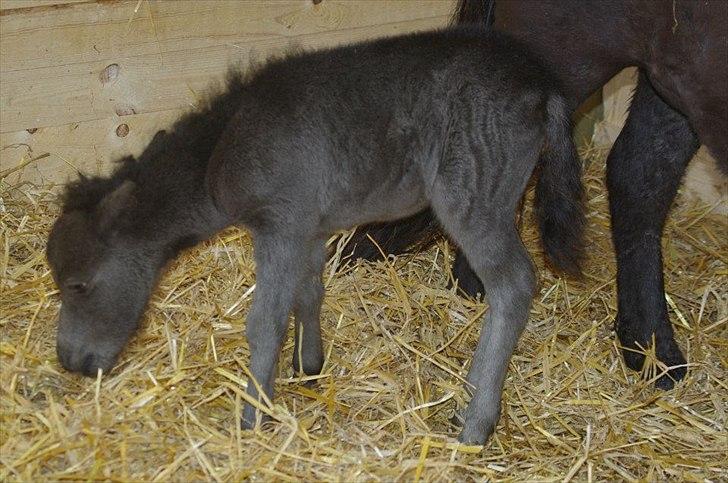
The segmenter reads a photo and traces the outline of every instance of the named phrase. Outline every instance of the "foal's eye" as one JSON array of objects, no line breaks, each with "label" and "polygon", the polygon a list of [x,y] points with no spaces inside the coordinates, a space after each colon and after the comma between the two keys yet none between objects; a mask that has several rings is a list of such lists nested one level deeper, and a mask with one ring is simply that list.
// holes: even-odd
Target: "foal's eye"
[{"label": "foal's eye", "polygon": [[83,282],[75,281],[70,281],[66,283],[66,288],[70,291],[76,294],[84,294],[88,291],[88,287],[87,283]]}]

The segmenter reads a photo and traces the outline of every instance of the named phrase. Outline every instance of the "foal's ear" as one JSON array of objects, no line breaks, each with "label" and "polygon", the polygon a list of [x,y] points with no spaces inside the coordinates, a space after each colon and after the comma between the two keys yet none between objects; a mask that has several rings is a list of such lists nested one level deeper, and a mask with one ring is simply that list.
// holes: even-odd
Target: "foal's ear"
[{"label": "foal's ear", "polygon": [[134,194],[136,184],[130,180],[125,180],[122,184],[113,191],[106,195],[99,203],[96,209],[98,220],[98,227],[100,231],[106,231],[121,212],[132,207],[136,201]]},{"label": "foal's ear", "polygon": [[145,154],[149,155],[154,156],[160,153],[164,149],[166,140],[166,130],[158,130],[145,149]]}]

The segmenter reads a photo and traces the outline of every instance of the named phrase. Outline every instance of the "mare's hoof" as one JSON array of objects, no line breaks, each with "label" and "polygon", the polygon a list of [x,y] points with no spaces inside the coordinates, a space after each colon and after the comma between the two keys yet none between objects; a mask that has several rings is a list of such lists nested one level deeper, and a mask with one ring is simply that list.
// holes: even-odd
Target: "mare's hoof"
[{"label": "mare's hoof", "polygon": [[381,252],[377,246],[375,245],[367,238],[366,233],[361,233],[358,229],[355,234],[348,242],[342,250],[342,256],[347,258],[348,261],[354,262],[358,260],[371,261],[379,261],[384,259]]},{"label": "mare's hoof", "polygon": [[[686,377],[687,373],[686,360],[682,353],[673,340],[674,351],[659,353],[657,355],[660,361],[668,367],[672,367],[667,372],[658,378],[655,382],[655,387],[662,390],[668,390],[673,388],[675,384]],[[659,367],[655,370],[662,372]]]},{"label": "mare's hoof", "polygon": [[[458,254],[452,268],[452,280],[457,281],[457,291],[458,295],[476,299],[481,298],[484,293],[484,288],[480,280],[470,267],[462,254]],[[452,288],[452,283],[448,282],[448,289]]]},{"label": "mare's hoof", "polygon": [[[461,297],[477,300],[482,300],[483,293],[484,289],[482,285],[479,280],[478,280],[473,283],[469,283],[461,279],[457,279],[457,294]],[[449,281],[446,287],[449,291],[454,285]]]},{"label": "mare's hoof", "polygon": [[[655,387],[662,390],[668,390],[673,388],[675,384],[686,377],[687,369],[685,366],[687,362],[679,347],[673,338],[670,337],[665,340],[658,340],[656,344],[655,354],[658,360],[667,367],[671,368],[658,378],[655,382]],[[643,371],[646,358],[641,352],[640,346],[632,340],[628,342],[624,340],[620,336],[620,342],[625,348],[622,349],[623,358],[627,367],[636,371]],[[659,374],[663,372],[658,365],[652,370],[645,371],[645,377],[650,378],[654,377],[656,370]]]}]

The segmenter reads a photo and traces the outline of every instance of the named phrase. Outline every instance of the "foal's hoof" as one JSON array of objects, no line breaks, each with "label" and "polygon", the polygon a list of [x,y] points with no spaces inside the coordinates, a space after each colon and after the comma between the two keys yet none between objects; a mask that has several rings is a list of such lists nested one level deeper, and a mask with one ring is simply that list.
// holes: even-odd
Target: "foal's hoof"
[{"label": "foal's hoof", "polygon": [[242,430],[252,430],[256,428],[258,418],[261,426],[272,419],[266,414],[261,414],[259,418],[256,417],[256,410],[251,406],[244,407],[240,425]]},{"label": "foal's hoof", "polygon": [[[296,354],[294,354],[292,366],[293,366],[294,374],[298,376],[302,374],[308,376],[315,376],[321,374],[324,362],[323,356],[319,357],[312,357],[308,359],[304,358],[302,366],[303,371],[301,371],[301,364],[299,363],[299,359]],[[308,387],[316,381],[308,381],[305,383]]]},{"label": "foal's hoof", "polygon": [[499,417],[488,418],[482,416],[482,412],[478,414],[479,417],[474,418],[467,414],[473,412],[472,407],[461,411],[456,410],[449,422],[456,427],[463,427],[458,437],[458,441],[464,444],[471,445],[484,445],[488,440],[494,431]]},{"label": "foal's hoof", "polygon": [[483,445],[488,441],[494,430],[494,425],[490,424],[487,424],[482,427],[475,425],[468,425],[466,424],[458,437],[458,441],[467,445]]}]

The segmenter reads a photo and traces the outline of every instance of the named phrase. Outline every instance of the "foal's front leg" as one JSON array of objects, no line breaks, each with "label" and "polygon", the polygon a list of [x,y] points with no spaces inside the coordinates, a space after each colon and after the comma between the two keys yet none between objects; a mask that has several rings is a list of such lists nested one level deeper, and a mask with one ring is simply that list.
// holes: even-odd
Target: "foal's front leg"
[{"label": "foal's front leg", "polygon": [[[254,245],[257,270],[256,289],[254,300],[246,321],[246,330],[250,351],[250,372],[255,380],[249,380],[247,392],[254,399],[262,401],[256,382],[269,399],[273,399],[273,388],[278,360],[282,345],[287,332],[289,314],[293,306],[297,287],[306,271],[306,254],[304,248],[307,244],[297,235],[279,233],[274,235],[264,235],[256,234]],[[247,402],[244,407],[242,425],[244,429],[254,428],[256,422],[256,408]]]},{"label": "foal's front leg", "polygon": [[326,259],[325,239],[315,239],[307,251],[308,261],[297,288],[293,307],[295,328],[295,342],[293,354],[293,368],[296,373],[302,372],[307,375],[316,375],[320,373],[324,362],[320,325],[320,313],[324,290],[321,278]]}]

